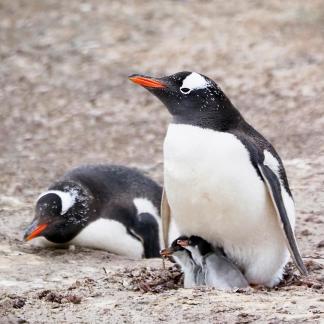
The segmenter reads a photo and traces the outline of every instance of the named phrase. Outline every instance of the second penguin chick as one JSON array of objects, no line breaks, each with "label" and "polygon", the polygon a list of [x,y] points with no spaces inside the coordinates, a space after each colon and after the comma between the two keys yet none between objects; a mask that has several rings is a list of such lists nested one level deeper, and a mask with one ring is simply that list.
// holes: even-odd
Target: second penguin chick
[{"label": "second penguin chick", "polygon": [[178,240],[180,242],[188,241],[188,236],[181,236],[172,242],[171,247],[161,250],[160,254],[164,257],[168,257],[172,256],[175,260],[177,264],[179,264],[184,274],[184,288],[192,288],[196,286],[200,285],[197,280],[201,273],[202,268],[196,264],[192,257],[191,252],[178,244]]},{"label": "second penguin chick", "polygon": [[237,266],[227,258],[221,248],[213,248],[210,243],[198,236],[192,236],[187,239],[177,241],[179,244],[190,252],[195,263],[202,269],[202,273],[205,281],[205,285],[221,289],[228,289],[249,287],[249,285],[246,279]]}]

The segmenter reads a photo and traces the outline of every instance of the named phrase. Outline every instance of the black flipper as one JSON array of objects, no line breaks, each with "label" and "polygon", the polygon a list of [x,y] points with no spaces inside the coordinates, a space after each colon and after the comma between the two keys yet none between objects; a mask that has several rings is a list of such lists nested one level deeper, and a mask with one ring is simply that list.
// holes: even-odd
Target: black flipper
[{"label": "black flipper", "polygon": [[266,165],[262,164],[258,164],[258,167],[264,181],[265,182],[277,213],[278,219],[280,222],[283,233],[286,239],[289,250],[292,258],[297,267],[301,274],[306,275],[308,274],[305,266],[301,257],[297,244],[293,229],[292,229],[287,213],[282,196],[281,187],[280,182],[276,174]]},{"label": "black flipper", "polygon": [[130,230],[132,232],[136,235],[140,237],[143,244],[144,250],[144,254],[145,258],[149,258],[160,257],[160,252],[161,246],[160,248],[159,229],[159,225],[154,216],[149,213],[142,213],[137,216],[138,220]]},{"label": "black flipper", "polygon": [[114,212],[109,214],[109,211],[105,211],[102,215],[110,215],[110,219],[115,220],[123,224],[126,228],[127,233],[142,243],[144,252],[144,257],[149,258],[160,257],[160,250],[159,225],[154,216],[149,213],[143,213],[136,215],[135,207],[131,206],[127,207],[123,207],[113,206]]}]

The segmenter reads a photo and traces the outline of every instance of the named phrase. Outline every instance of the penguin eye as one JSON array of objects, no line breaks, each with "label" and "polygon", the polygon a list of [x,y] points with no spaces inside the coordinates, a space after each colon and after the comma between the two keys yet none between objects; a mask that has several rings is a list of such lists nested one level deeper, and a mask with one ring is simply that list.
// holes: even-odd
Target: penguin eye
[{"label": "penguin eye", "polygon": [[190,88],[182,87],[181,86],[180,91],[184,94],[188,94],[192,91],[191,90]]}]

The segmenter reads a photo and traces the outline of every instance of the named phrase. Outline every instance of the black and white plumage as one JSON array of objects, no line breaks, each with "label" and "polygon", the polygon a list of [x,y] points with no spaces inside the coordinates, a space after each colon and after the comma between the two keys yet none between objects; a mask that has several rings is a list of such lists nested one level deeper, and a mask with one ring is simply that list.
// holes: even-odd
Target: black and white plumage
[{"label": "black and white plumage", "polygon": [[285,171],[281,159],[270,143],[250,125],[246,121],[214,81],[205,76],[193,72],[181,72],[170,76],[159,78],[136,75],[129,77],[132,81],[143,86],[160,99],[166,106],[174,118],[168,128],[164,144],[164,179],[166,195],[170,206],[172,216],[180,233],[186,235],[199,235],[216,246],[222,246],[227,256],[233,260],[242,269],[249,283],[273,286],[280,281],[290,253],[301,273],[307,273],[298,250],[294,234],[295,218],[294,202],[289,187]]},{"label": "black and white plumage", "polygon": [[68,172],[59,180],[50,186],[48,190],[40,195],[36,202],[35,217],[30,226],[26,229],[24,238],[28,240],[41,236],[43,243],[70,244],[106,250],[118,254],[136,258],[147,257],[158,257],[161,246],[162,236],[160,223],[160,206],[162,191],[161,187],[155,182],[135,169],[114,165],[90,165],[76,168]]},{"label": "black and white plumage", "polygon": [[197,282],[203,282],[204,285],[220,289],[247,288],[249,284],[244,276],[236,265],[228,259],[221,248],[214,248],[205,240],[197,236],[192,236],[184,240],[178,240],[178,244],[179,244],[190,252],[194,261],[201,269],[196,277]]}]

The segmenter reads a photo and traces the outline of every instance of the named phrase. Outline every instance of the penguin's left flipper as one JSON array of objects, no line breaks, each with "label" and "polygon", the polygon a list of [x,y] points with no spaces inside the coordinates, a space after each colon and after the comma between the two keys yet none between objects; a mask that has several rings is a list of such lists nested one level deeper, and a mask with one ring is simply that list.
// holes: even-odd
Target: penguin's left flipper
[{"label": "penguin's left flipper", "polygon": [[160,257],[160,251],[161,249],[159,241],[159,225],[153,215],[149,213],[140,213],[138,216],[138,222],[136,222],[130,230],[133,234],[138,235],[141,239],[143,243],[144,251],[144,258],[155,258]]},{"label": "penguin's left flipper", "polygon": [[294,233],[289,220],[284,202],[282,195],[282,192],[280,182],[276,174],[266,165],[262,164],[257,164],[260,172],[269,192],[276,210],[279,219],[282,225],[282,229],[286,238],[289,250],[292,258],[297,267],[301,274],[306,275],[308,274],[307,270],[304,264],[299,251]]}]

